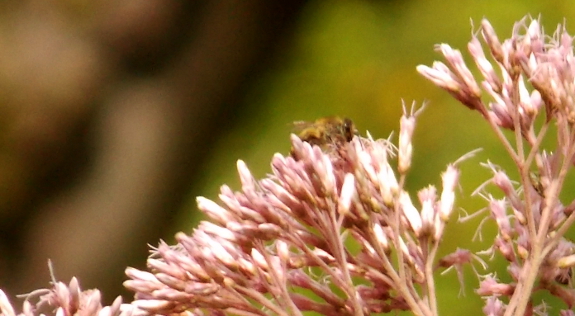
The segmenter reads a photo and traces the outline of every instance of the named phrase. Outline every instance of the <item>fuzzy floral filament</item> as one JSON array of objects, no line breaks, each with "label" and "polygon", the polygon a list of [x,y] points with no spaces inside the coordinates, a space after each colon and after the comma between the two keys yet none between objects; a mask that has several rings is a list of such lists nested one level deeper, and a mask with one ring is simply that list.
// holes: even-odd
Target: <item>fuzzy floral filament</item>
[{"label": "fuzzy floral filament", "polygon": [[[573,57],[573,41],[563,25],[559,25],[552,37],[545,35],[538,19],[525,18],[515,24],[511,38],[500,41],[488,20],[482,20],[480,31],[484,46],[474,33],[467,47],[483,80],[479,84],[463,60],[460,52],[445,44],[438,45],[437,50],[447,59],[447,65],[440,62],[434,62],[432,67],[420,65],[416,68],[421,74],[448,92],[470,109],[477,110],[492,128],[515,163],[520,177],[519,186],[515,186],[502,170],[490,163],[485,165],[494,171],[491,182],[505,194],[505,199],[496,200],[482,188],[478,191],[489,201],[492,216],[500,230],[493,247],[509,261],[511,274],[514,280],[510,285],[512,289],[504,294],[485,290],[491,286],[483,282],[478,293],[486,297],[486,313],[494,315],[524,315],[526,309],[534,313],[537,308],[531,300],[531,293],[538,289],[545,289],[562,299],[570,308],[575,304],[572,286],[558,282],[565,270],[558,265],[573,254],[573,245],[562,238],[575,219],[575,214],[566,211],[559,198],[568,171],[573,167],[575,149],[575,106],[575,61]],[[555,139],[556,147],[552,152],[544,151],[541,144],[545,138]],[[556,126],[557,133],[553,136],[548,133],[551,123]],[[508,296],[510,301],[506,305],[500,300],[501,296]],[[506,137],[505,129],[513,131],[512,137]],[[491,55],[486,57],[485,50]]]}]

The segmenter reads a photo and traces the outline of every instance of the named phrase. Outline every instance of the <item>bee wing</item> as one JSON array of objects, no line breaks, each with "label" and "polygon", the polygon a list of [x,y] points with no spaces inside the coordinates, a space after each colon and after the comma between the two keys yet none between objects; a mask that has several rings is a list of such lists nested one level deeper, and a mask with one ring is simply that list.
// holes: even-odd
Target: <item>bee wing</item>
[{"label": "bee wing", "polygon": [[296,121],[291,124],[292,132],[297,133],[299,133],[308,128],[316,126],[314,122],[304,121]]}]

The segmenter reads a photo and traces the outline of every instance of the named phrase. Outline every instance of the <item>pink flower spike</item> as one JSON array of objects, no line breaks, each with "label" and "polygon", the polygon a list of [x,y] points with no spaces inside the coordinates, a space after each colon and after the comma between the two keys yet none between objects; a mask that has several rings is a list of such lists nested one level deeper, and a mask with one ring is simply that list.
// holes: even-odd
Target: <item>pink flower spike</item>
[{"label": "pink flower spike", "polygon": [[[198,226],[198,228],[202,230],[206,233],[210,235],[217,236],[220,238],[230,241],[235,241],[237,240],[236,235],[231,230],[211,222],[206,221],[202,221]],[[234,222],[229,222],[232,223]]]},{"label": "pink flower spike", "polygon": [[459,178],[459,169],[453,165],[449,165],[446,171],[442,174],[442,178],[443,190],[441,194],[440,203],[440,217],[442,221],[446,222],[449,218],[453,209],[454,202],[455,198],[454,190]]},{"label": "pink flower spike", "polygon": [[16,316],[15,312],[8,298],[5,293],[1,290],[0,291],[0,314],[7,316]]},{"label": "pink flower spike", "polygon": [[497,224],[501,237],[508,241],[511,237],[512,231],[509,219],[506,213],[506,204],[504,200],[490,200],[489,206],[491,213]]},{"label": "pink flower spike", "polygon": [[527,116],[523,118],[525,123],[530,125],[534,118],[537,114],[538,110],[536,105],[532,104],[530,92],[528,90],[523,79],[523,76],[520,76],[518,80],[519,99],[521,108],[522,108],[524,113],[519,113]]},{"label": "pink flower spike", "polygon": [[435,219],[437,215],[435,207],[436,201],[436,190],[434,186],[430,186],[418,192],[418,197],[420,201],[422,209],[421,210],[421,216],[423,228],[423,231],[431,235],[435,235],[433,231],[436,227]]},{"label": "pink flower spike", "polygon": [[422,222],[420,214],[412,203],[408,193],[403,190],[400,194],[399,202],[404,215],[408,221],[414,233],[418,236],[420,235],[422,227]]},{"label": "pink flower spike", "polygon": [[405,174],[409,169],[411,165],[412,153],[413,149],[412,142],[412,138],[415,126],[416,116],[405,113],[401,116],[400,123],[399,145],[398,156],[398,170],[400,174]]},{"label": "pink flower spike", "polygon": [[497,91],[501,91],[501,82],[498,76],[497,76],[491,63],[486,57],[480,42],[477,37],[473,36],[471,41],[468,44],[468,49],[476,64],[485,79],[487,84],[489,84],[492,90]]},{"label": "pink flower spike", "polygon": [[152,273],[139,270],[131,267],[127,267],[125,270],[125,274],[130,278],[144,281],[149,282],[155,282],[157,281],[156,277]]},{"label": "pink flower spike", "polygon": [[[214,240],[210,239],[206,241],[208,241],[209,249],[209,253],[210,253],[218,260],[228,267],[236,267],[236,258],[229,253],[221,244]],[[204,247],[204,251],[208,251],[208,249]],[[209,255],[208,258],[210,257]]]},{"label": "pink flower spike", "polygon": [[496,297],[498,296],[492,296],[487,298],[483,311],[486,316],[503,316],[506,309],[506,308],[505,304],[501,300]]},{"label": "pink flower spike", "polygon": [[377,240],[383,248],[386,253],[390,250],[389,243],[389,241],[382,227],[379,223],[375,223],[373,227],[373,229],[375,236]]},{"label": "pink flower spike", "polygon": [[83,298],[85,304],[82,309],[82,312],[86,315],[94,315],[102,308],[101,303],[101,294],[99,290],[93,290]]},{"label": "pink flower spike", "polygon": [[214,221],[219,224],[224,224],[230,222],[234,220],[229,211],[211,200],[200,196],[196,197],[196,202],[199,210],[200,210],[208,216]]},{"label": "pink flower spike", "polygon": [[449,45],[445,44],[441,44],[437,47],[442,53],[451,66],[458,78],[465,83],[465,86],[471,95],[471,98],[479,98],[481,95],[481,91],[476,81],[471,72],[466,65],[464,61],[460,51],[456,49],[452,49]]},{"label": "pink flower spike", "polygon": [[481,24],[481,32],[483,37],[490,49],[492,55],[498,62],[503,63],[504,59],[504,55],[501,43],[498,38],[493,28],[487,19],[482,19]]},{"label": "pink flower spike", "polygon": [[461,89],[461,84],[456,80],[454,78],[452,73],[443,63],[435,61],[432,68],[424,65],[419,65],[415,68],[419,73],[431,81],[436,85],[446,90],[454,93],[458,93]]},{"label": "pink flower spike", "polygon": [[257,266],[265,271],[267,271],[269,270],[269,266],[265,258],[262,254],[261,252],[254,248],[252,248],[251,251],[251,256],[254,262]]},{"label": "pink flower spike", "polygon": [[283,241],[279,240],[276,243],[276,250],[279,258],[284,262],[289,262],[290,256],[289,247],[287,243]]},{"label": "pink flower spike", "polygon": [[358,160],[361,166],[363,173],[365,173],[371,181],[376,181],[377,177],[376,173],[376,169],[374,165],[374,160],[372,156],[367,152],[363,151],[357,152],[358,156]]},{"label": "pink flower spike", "polygon": [[333,166],[329,156],[320,153],[319,158],[316,164],[316,170],[318,175],[322,182],[325,195],[330,196],[334,195],[336,190],[336,180],[334,175]]},{"label": "pink flower spike", "polygon": [[[527,32],[527,36],[526,36],[529,40],[530,47],[531,46],[536,45],[537,48],[542,48],[542,46],[541,37],[542,37],[540,24],[538,20],[537,19],[533,19],[529,25]],[[534,51],[539,52],[540,50],[538,49],[536,50],[531,50]]]},{"label": "pink flower spike", "polygon": [[514,287],[511,285],[503,283],[498,283],[494,278],[490,277],[486,277],[483,281],[480,282],[480,287],[476,291],[476,293],[482,296],[501,295],[509,295],[513,293]]},{"label": "pink flower spike", "polygon": [[414,258],[410,252],[408,247],[403,238],[399,238],[399,246],[404,255],[404,259],[405,259],[411,264],[415,263],[414,262]]},{"label": "pink flower spike", "polygon": [[243,190],[253,192],[255,189],[255,182],[253,177],[247,166],[244,161],[238,159],[237,164],[237,168],[240,178]]},{"label": "pink flower spike", "polygon": [[343,184],[341,190],[340,196],[338,200],[338,207],[339,213],[345,216],[349,211],[351,205],[352,199],[355,194],[355,178],[353,174],[347,173],[345,176]]},{"label": "pink flower spike", "polygon": [[133,305],[140,309],[148,311],[162,310],[170,308],[175,303],[164,300],[148,299],[144,299],[142,300],[136,300],[132,302]]},{"label": "pink flower spike", "polygon": [[399,190],[399,185],[394,173],[393,168],[389,165],[390,164],[386,162],[381,166],[381,170],[377,174],[378,182],[380,189],[380,193],[382,196],[383,201],[386,206],[391,206],[394,202],[397,194]]}]

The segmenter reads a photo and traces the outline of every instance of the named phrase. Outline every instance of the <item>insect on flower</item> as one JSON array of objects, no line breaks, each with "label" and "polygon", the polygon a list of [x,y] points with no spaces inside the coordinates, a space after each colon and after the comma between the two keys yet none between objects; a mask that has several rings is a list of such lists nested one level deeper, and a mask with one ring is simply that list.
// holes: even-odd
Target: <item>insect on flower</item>
[{"label": "insect on flower", "polygon": [[321,117],[313,122],[300,121],[294,122],[294,130],[302,141],[308,142],[311,145],[319,146],[323,150],[329,152],[335,149],[339,149],[345,144],[351,141],[355,135],[359,134],[353,122],[348,118],[341,118],[337,116]]}]

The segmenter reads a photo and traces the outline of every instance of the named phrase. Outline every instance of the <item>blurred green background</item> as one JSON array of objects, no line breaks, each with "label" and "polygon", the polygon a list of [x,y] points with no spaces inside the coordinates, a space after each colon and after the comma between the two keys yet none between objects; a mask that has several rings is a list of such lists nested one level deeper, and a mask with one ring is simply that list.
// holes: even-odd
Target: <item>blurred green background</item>
[{"label": "blurred green background", "polygon": [[[487,17],[502,41],[510,35],[513,23],[527,15],[540,16],[548,34],[553,32],[557,24],[566,21],[569,30],[575,9],[571,1],[276,1],[227,1],[210,2],[109,0],[105,1],[7,1],[0,4],[0,167],[0,253],[0,286],[15,295],[48,284],[46,258],[54,259],[57,276],[64,280],[76,274],[86,287],[102,288],[108,300],[120,293],[124,266],[131,265],[143,267],[148,243],[155,245],[159,237],[170,240],[177,230],[190,231],[201,218],[195,206],[196,195],[216,199],[220,186],[225,183],[239,190],[235,161],[242,158],[258,178],[267,175],[272,154],[289,152],[290,122],[334,115],[352,118],[363,136],[368,131],[376,138],[397,137],[402,100],[407,104],[429,102],[419,119],[414,138],[414,158],[408,184],[413,193],[429,184],[440,186],[440,174],[450,162],[479,147],[484,150],[463,164],[457,207],[472,213],[486,206],[482,199],[468,195],[491,175],[478,164],[487,160],[511,169],[510,160],[478,114],[467,109],[418,74],[414,67],[441,59],[433,45],[444,42],[463,51],[467,61],[466,46],[474,26]],[[438,279],[440,311],[443,315],[459,315],[465,312],[479,313],[483,302],[472,293],[478,282],[467,266],[465,296],[461,296],[457,276],[452,272]],[[487,249],[495,231],[492,224],[483,226],[483,241],[471,241],[480,219],[458,224],[454,213],[440,255],[452,252],[458,247],[479,250]],[[497,273],[505,280],[504,266]],[[573,197],[566,194],[564,204]]]}]

